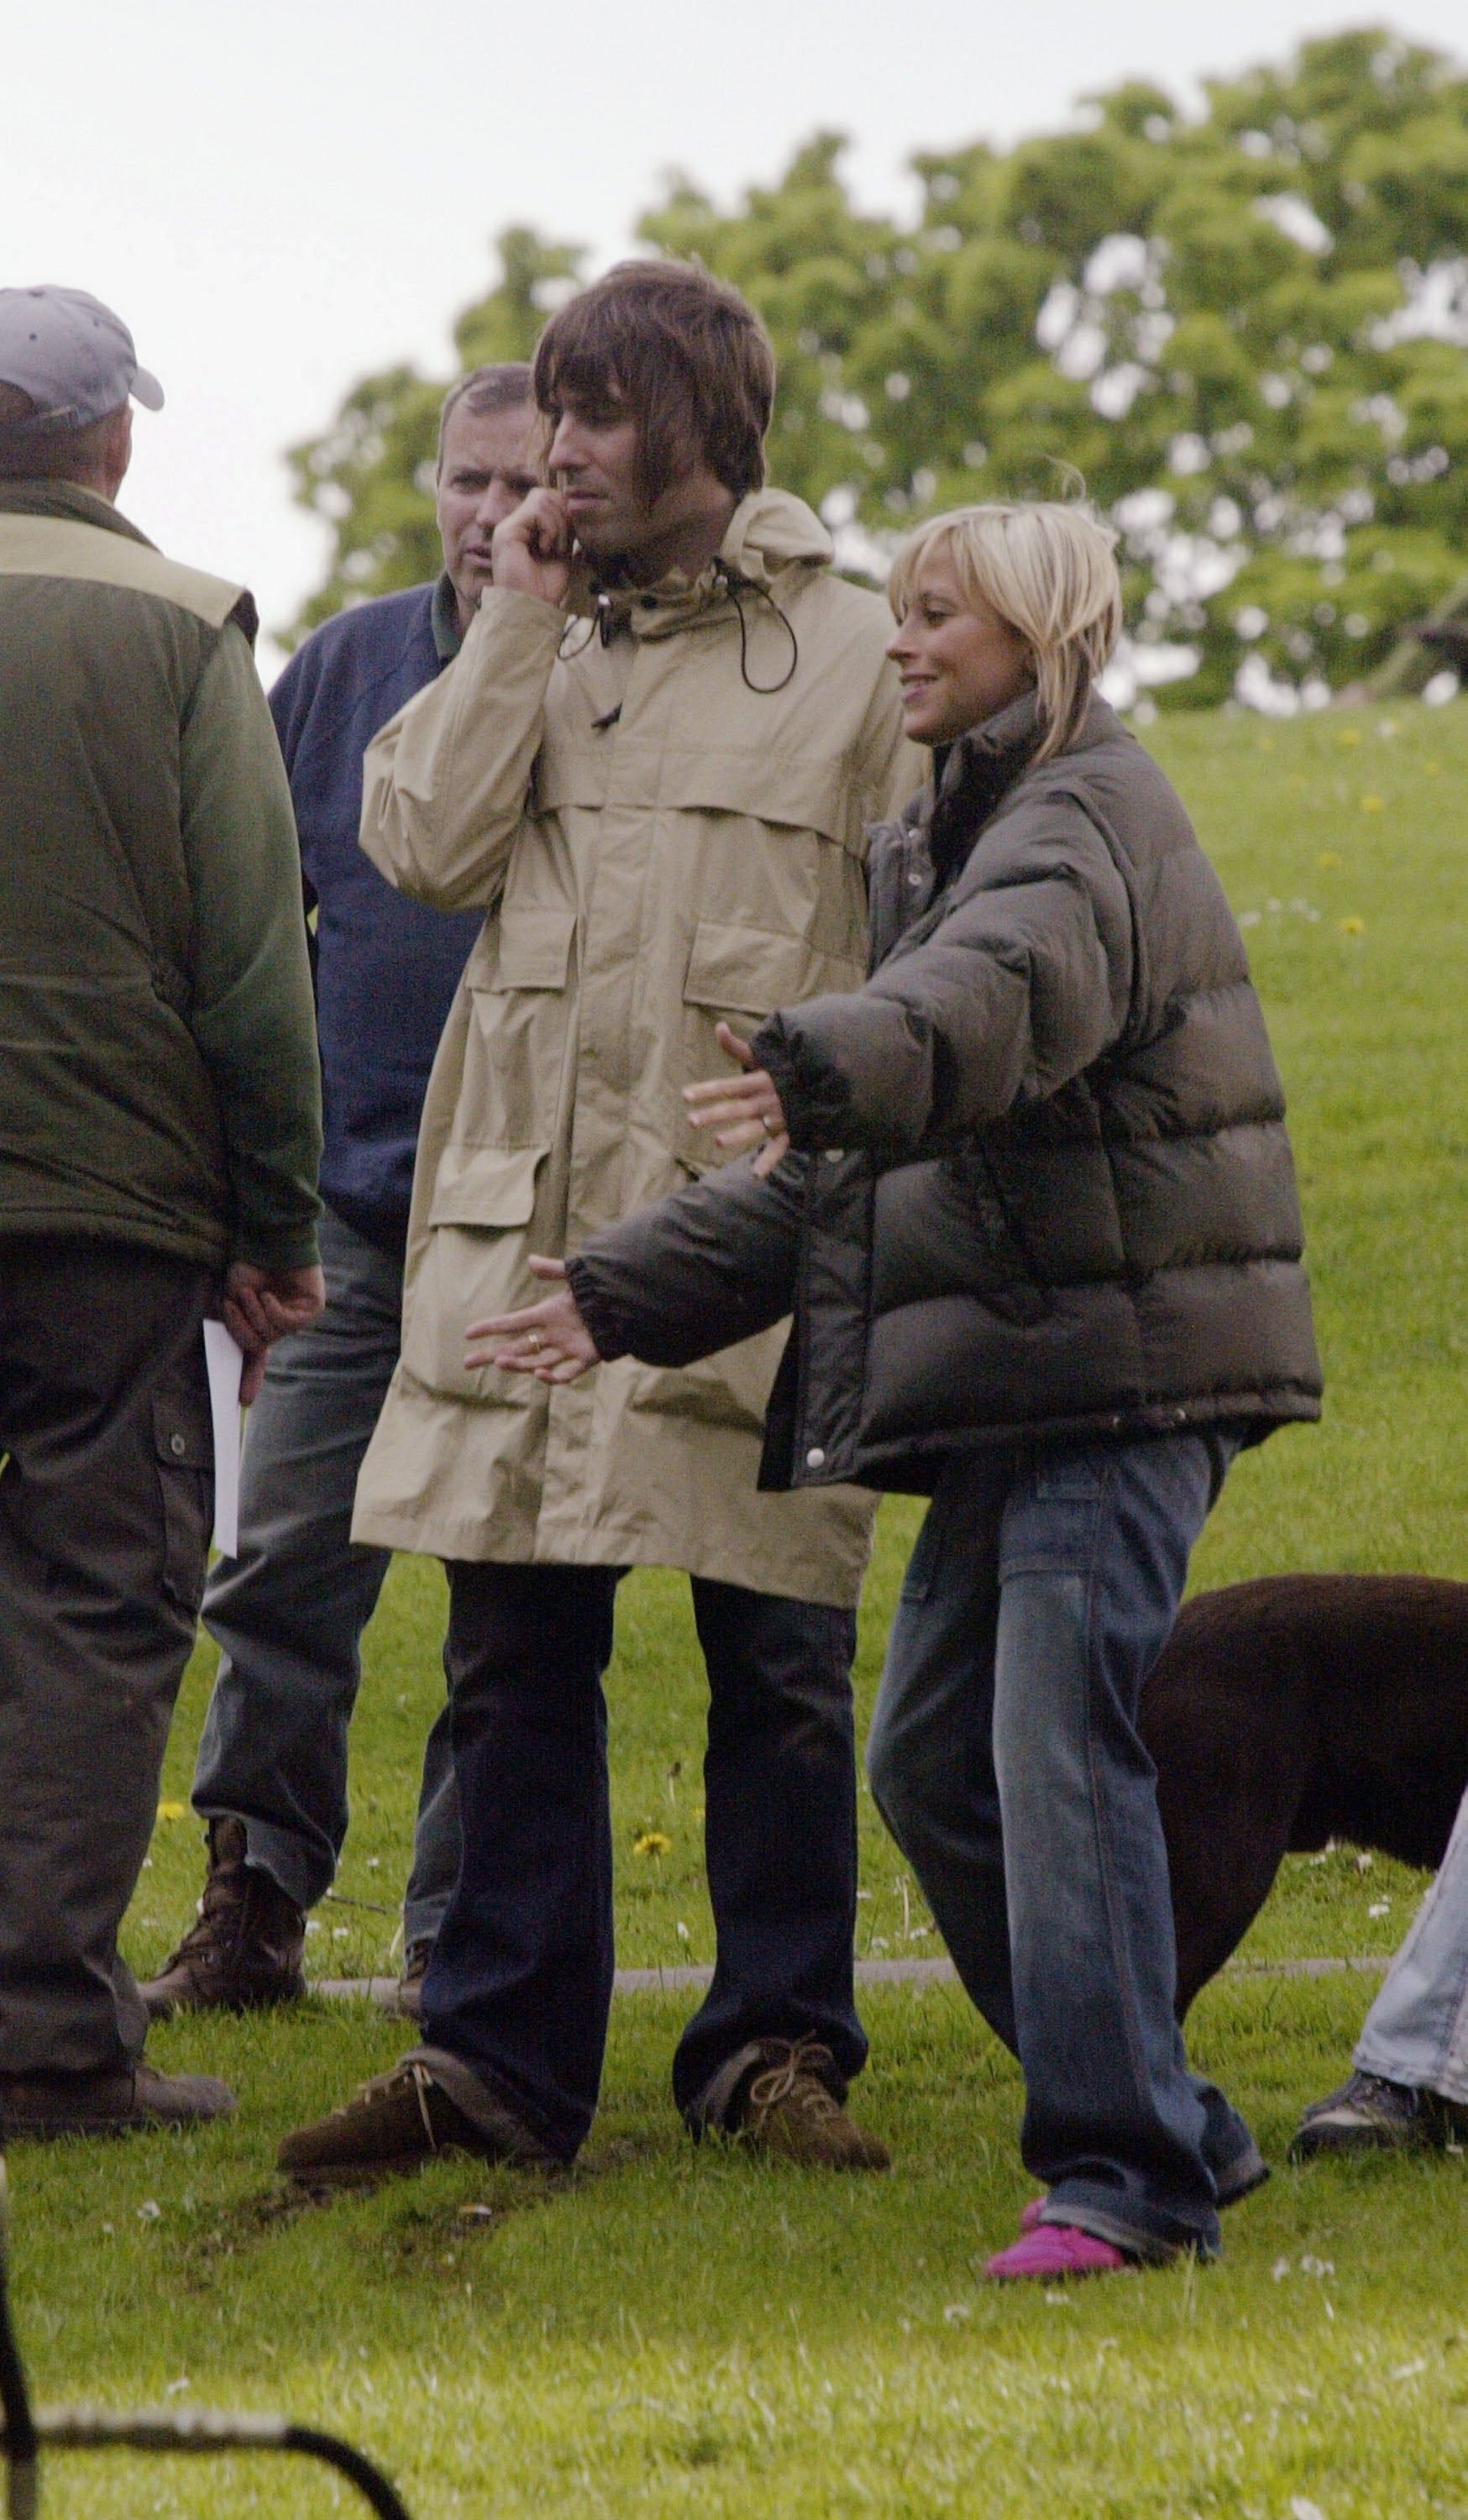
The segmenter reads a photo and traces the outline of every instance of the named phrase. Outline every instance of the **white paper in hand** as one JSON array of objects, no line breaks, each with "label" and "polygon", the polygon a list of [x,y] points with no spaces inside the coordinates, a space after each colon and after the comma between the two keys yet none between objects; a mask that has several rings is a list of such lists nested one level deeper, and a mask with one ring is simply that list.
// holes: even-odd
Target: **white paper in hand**
[{"label": "white paper in hand", "polygon": [[207,1318],[202,1325],[212,1421],[214,1461],[214,1547],[225,1556],[238,1554],[241,1432],[240,1389],[244,1363],[244,1353],[222,1321]]}]

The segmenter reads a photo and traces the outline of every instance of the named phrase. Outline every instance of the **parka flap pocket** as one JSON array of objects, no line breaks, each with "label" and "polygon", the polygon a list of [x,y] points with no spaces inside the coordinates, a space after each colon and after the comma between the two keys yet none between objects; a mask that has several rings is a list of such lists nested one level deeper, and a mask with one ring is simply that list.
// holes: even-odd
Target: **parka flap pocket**
[{"label": "parka flap pocket", "polygon": [[449,1146],[441,1158],[427,1221],[429,1227],[456,1226],[494,1230],[527,1226],[532,1217],[538,1169],[550,1149],[545,1145],[507,1149]]},{"label": "parka flap pocket", "polygon": [[[854,786],[847,763],[839,756],[812,759],[806,751],[781,752],[778,738],[768,749],[659,746],[656,764],[656,800],[663,808],[735,815],[795,831],[812,831],[865,861],[867,821],[874,818],[877,800]],[[629,742],[618,765],[619,779],[634,748]]]},{"label": "parka flap pocket", "polygon": [[739,925],[701,921],[696,929],[683,993],[686,1004],[766,1015],[810,994],[809,975],[813,958],[809,945],[795,936]]},{"label": "parka flap pocket", "polygon": [[509,905],[501,914],[494,969],[474,984],[497,991],[564,989],[576,924],[575,909],[520,907]]}]

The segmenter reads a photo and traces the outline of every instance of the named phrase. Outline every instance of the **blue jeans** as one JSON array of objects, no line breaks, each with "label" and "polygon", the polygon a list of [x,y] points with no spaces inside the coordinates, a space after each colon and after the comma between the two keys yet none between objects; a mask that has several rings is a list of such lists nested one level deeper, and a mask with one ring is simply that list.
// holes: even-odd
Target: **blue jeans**
[{"label": "blue jeans", "polygon": [[1460,2105],[1468,2105],[1468,1797],[1465,1793],[1442,1865],[1368,2013],[1354,2058],[1357,2068],[1410,2088],[1429,2090]]},{"label": "blue jeans", "polygon": [[[612,1652],[616,1569],[459,1562],[450,1564],[451,1611],[446,1656],[464,1844],[462,1870],[423,1986],[424,2040],[469,2061],[559,2159],[571,2160],[588,2131],[598,2097],[613,1974],[612,1869],[602,1677]],[[695,2129],[711,2113],[710,2089],[739,2050],[760,2039],[813,2037],[830,2048],[837,2094],[866,2060],[867,2043],[854,2007],[853,1954],[857,1876],[854,1740],[850,1674],[856,1640],[855,1614],[693,1578],[693,1602],[712,1695],[705,1773],[707,1872],[718,1934],[715,1981],[678,2045],[673,2076],[675,2100]]]},{"label": "blue jeans", "polygon": [[1151,1763],[1135,1729],[1142,1688],[1176,1618],[1191,1549],[1223,1477],[1235,1439],[1189,1434],[1126,1444],[1009,1450],[956,1458],[943,1473],[907,1572],[867,1747],[868,1774],[880,1811],[918,1877],[967,1992],[1025,2071],[1024,2161],[1049,2190],[1045,2220],[1076,2225],[1145,2259],[1219,2245],[1213,2167],[1222,2168],[1253,2140],[1220,2092],[1189,2074],[1174,2011],[1175,1951],[1167,1863]]},{"label": "blue jeans", "polygon": [[[303,1910],[317,1904],[333,1881],[348,1825],[348,1729],[360,1683],[360,1641],[385,1578],[390,1552],[350,1543],[356,1479],[399,1354],[402,1268],[328,1209],[320,1226],[328,1303],[311,1327],[271,1349],[262,1389],[248,1415],[242,1471],[239,1553],[215,1563],[204,1596],[202,1618],[222,1653],[198,1754],[192,1800],[200,1817],[238,1817],[245,1825],[248,1862],[266,1870]],[[447,1906],[459,1863],[459,1827],[446,1704],[428,1734],[404,1918],[405,1943],[432,1940]]]}]

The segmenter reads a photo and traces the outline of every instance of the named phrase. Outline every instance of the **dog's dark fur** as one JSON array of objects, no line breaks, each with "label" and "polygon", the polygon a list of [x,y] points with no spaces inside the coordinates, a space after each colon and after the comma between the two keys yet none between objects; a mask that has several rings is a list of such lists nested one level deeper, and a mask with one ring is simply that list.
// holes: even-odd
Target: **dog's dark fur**
[{"label": "dog's dark fur", "polygon": [[1177,1927],[1179,2018],[1236,1947],[1268,1893],[1284,1852],[1320,1849],[1334,1835],[1424,1868],[1440,1866],[1468,1777],[1468,1585],[1415,1576],[1295,1575],[1249,1582],[1200,1596],[1185,1604],[1143,1695],[1139,1730],[1157,1768]]}]

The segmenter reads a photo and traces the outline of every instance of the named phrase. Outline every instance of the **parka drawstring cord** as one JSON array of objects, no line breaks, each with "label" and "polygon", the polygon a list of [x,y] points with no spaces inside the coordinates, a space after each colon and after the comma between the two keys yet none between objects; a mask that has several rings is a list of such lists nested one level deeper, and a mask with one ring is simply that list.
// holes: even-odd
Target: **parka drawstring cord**
[{"label": "parka drawstring cord", "polygon": [[[794,677],[799,661],[799,648],[793,625],[769,590],[722,562],[715,562],[715,571],[734,605],[739,621],[740,639],[740,671],[745,687],[758,696],[769,697],[782,691]],[[740,596],[746,591],[766,603],[783,629],[790,643],[790,661],[783,675],[772,684],[762,685],[752,679],[748,670],[748,625]]]},{"label": "parka drawstring cord", "polygon": [[[799,646],[792,623],[768,589],[717,561],[714,565],[716,578],[733,605],[739,622],[741,678],[746,688],[757,696],[770,697],[783,690],[793,678],[799,662]],[[748,669],[749,624],[741,598],[746,593],[765,603],[782,627],[790,643],[790,659],[784,674],[768,686],[754,681]],[[569,624],[558,652],[561,661],[571,661],[583,653],[597,636],[604,648],[610,646],[621,625],[612,597],[604,591],[597,591],[595,614],[586,621],[584,636],[571,645],[575,624]]]},{"label": "parka drawstring cord", "polygon": [[[558,661],[569,662],[583,654],[600,632],[602,646],[608,645],[612,634],[608,622],[611,609],[610,599],[599,593],[596,599],[597,610],[590,616],[574,617],[568,622],[557,652]],[[585,632],[578,640],[573,636],[578,629]]]}]

